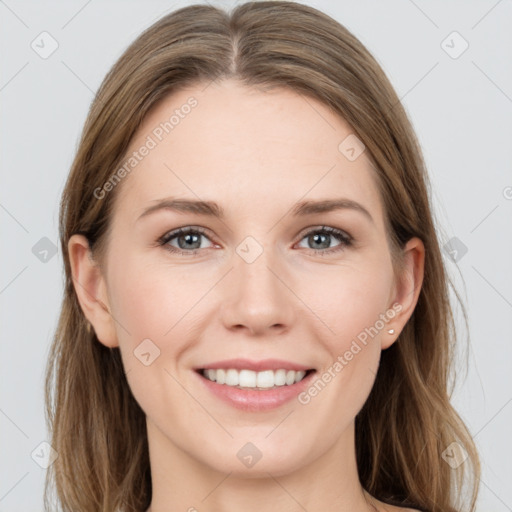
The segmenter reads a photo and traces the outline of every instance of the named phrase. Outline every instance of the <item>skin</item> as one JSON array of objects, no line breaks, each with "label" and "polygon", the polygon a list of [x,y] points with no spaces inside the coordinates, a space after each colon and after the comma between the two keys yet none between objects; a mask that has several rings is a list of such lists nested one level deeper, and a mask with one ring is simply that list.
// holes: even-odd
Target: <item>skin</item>
[{"label": "skin", "polygon": [[[92,259],[85,237],[74,234],[68,245],[77,297],[101,344],[120,348],[131,391],[146,414],[153,488],[150,512],[176,510],[260,512],[264,510],[359,512],[405,510],[378,502],[362,489],[358,479],[354,443],[354,418],[370,394],[382,350],[393,344],[415,308],[423,277],[424,248],[420,239],[411,239],[404,248],[404,272],[395,276],[384,226],[384,212],[367,153],[350,162],[337,148],[352,131],[350,126],[323,104],[287,89],[257,90],[227,79],[220,83],[202,84],[174,93],[151,111],[131,143],[128,153],[141,147],[151,131],[194,95],[199,104],[119,184],[105,259],[100,264]],[[305,406],[294,400],[268,412],[245,412],[231,407],[207,391],[192,369],[205,363],[236,357],[255,359],[277,358],[304,364],[322,373],[350,348],[352,341],[397,302],[402,310]],[[216,201],[227,212],[223,221],[203,215],[165,210],[137,219],[147,206],[169,197]],[[189,226],[205,228],[197,256],[169,252],[156,240],[174,229]],[[367,209],[373,220],[352,208],[294,218],[289,211],[297,201],[341,198],[355,200]],[[328,254],[341,243],[334,235],[315,243],[308,234],[326,225],[349,233],[354,244]],[[147,367],[132,353],[146,337],[159,347],[160,355]],[[262,247],[262,254],[250,264],[235,252],[247,235],[253,237]],[[250,440],[263,455],[251,469],[242,464],[236,454]],[[178,249],[178,238],[167,243]]]}]

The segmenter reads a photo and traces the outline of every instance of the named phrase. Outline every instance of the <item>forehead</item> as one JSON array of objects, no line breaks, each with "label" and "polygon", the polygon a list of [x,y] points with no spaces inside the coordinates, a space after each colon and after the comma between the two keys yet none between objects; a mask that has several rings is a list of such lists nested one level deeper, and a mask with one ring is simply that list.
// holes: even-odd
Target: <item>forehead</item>
[{"label": "forehead", "polygon": [[[135,217],[152,202],[168,196],[215,200],[229,210],[229,205],[242,209],[270,203],[280,205],[280,211],[302,199],[319,199],[345,197],[363,202],[377,219],[381,214],[381,206],[371,162],[365,151],[353,159],[361,149],[350,125],[324,104],[286,88],[277,88],[267,91],[247,87],[235,81],[226,80],[218,83],[196,85],[169,95],[150,111],[130,144],[125,160],[129,171],[121,184],[116,208]],[[356,151],[346,153],[347,146],[352,146]]]}]

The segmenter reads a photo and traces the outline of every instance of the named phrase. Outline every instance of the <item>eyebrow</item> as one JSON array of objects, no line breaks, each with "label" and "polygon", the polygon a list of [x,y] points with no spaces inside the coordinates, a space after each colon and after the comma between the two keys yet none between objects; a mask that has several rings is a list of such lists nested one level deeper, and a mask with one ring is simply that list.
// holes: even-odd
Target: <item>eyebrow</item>
[{"label": "eyebrow", "polygon": [[[145,209],[136,221],[153,213],[161,210],[165,210],[209,216],[221,219],[225,219],[225,213],[223,208],[215,202],[209,201],[167,198],[158,201],[154,204]],[[374,221],[370,213],[364,206],[357,202],[346,198],[339,199],[329,199],[318,201],[303,201],[295,204],[292,210],[292,215],[298,217],[347,209],[356,211],[362,213],[367,219],[373,223]]]}]

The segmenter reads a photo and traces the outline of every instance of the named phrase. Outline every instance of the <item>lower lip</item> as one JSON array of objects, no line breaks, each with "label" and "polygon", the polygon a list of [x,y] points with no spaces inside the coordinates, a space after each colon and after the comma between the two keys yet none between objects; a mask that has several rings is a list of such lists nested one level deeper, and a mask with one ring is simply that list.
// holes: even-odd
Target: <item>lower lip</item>
[{"label": "lower lip", "polygon": [[241,389],[211,381],[198,372],[196,372],[200,379],[211,392],[223,401],[236,408],[248,412],[255,412],[271,410],[277,408],[290,401],[303,391],[309,384],[316,373],[314,370],[299,382],[292,385],[285,385],[264,390]]}]

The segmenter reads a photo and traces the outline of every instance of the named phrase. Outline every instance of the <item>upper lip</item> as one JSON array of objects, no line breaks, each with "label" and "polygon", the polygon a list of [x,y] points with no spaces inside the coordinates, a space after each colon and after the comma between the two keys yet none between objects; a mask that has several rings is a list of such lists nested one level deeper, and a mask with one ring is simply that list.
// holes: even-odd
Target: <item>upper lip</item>
[{"label": "upper lip", "polygon": [[258,361],[246,359],[238,358],[237,359],[233,359],[218,361],[212,363],[208,363],[196,369],[198,370],[211,369],[234,369],[239,370],[246,369],[258,372],[266,370],[276,370],[283,369],[288,370],[303,371],[312,370],[312,367],[288,361],[275,359],[267,359]]}]

